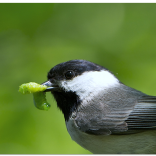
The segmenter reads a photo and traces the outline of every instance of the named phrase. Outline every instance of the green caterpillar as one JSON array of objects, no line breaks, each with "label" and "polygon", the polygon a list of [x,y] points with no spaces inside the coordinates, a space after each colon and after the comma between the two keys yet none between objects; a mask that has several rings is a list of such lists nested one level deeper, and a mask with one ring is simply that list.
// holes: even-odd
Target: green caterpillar
[{"label": "green caterpillar", "polygon": [[19,92],[24,93],[22,94],[26,94],[33,93],[33,99],[35,107],[36,107],[41,110],[48,110],[50,108],[50,104],[48,103],[46,99],[46,95],[45,92],[42,92],[48,88],[47,86],[38,84],[34,82],[29,82],[31,83],[26,83],[21,85],[19,88]]}]

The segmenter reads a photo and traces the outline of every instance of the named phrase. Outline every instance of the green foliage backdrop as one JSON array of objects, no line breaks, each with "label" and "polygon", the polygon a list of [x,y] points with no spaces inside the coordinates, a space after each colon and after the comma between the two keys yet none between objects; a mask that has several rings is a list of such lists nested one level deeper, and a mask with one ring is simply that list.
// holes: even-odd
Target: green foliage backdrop
[{"label": "green foliage backdrop", "polygon": [[151,95],[156,95],[156,8],[156,4],[4,4],[0,3],[0,69],[1,67],[0,84],[1,88],[0,95],[0,154],[87,154],[91,153],[82,148],[71,139],[66,129],[64,119],[62,114],[58,109],[54,99],[50,94],[47,94],[48,103],[51,103],[51,109],[48,111],[42,111],[35,108],[33,103],[32,95],[23,95],[18,92],[18,86],[26,82],[34,82],[41,83],[46,81],[47,72],[54,66],[59,63],[73,59],[85,59],[102,65],[111,70],[121,81],[127,85]]}]

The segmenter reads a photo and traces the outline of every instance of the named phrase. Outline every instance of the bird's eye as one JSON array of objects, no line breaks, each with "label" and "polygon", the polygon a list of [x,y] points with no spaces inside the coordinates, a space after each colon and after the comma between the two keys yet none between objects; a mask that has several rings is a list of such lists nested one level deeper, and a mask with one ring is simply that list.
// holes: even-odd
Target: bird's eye
[{"label": "bird's eye", "polygon": [[72,79],[75,75],[76,74],[72,71],[67,71],[65,74],[66,79]]}]

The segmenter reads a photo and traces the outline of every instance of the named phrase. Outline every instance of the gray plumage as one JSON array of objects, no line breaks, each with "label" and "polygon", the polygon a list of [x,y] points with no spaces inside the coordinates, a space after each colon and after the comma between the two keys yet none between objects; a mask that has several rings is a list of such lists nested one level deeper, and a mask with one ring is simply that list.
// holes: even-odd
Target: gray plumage
[{"label": "gray plumage", "polygon": [[[95,97],[90,101],[83,101],[81,105],[77,109],[75,121],[80,130],[85,131],[83,132],[91,133],[97,135],[105,135],[116,134],[124,132],[128,132],[128,126],[126,121],[124,120],[128,120],[130,114],[132,114],[134,108],[137,104],[139,96],[141,98],[144,94],[138,91],[131,89],[131,90],[126,87],[126,86],[121,84],[120,87],[109,89],[105,95],[102,91],[97,97]],[[98,102],[98,104],[94,104]]]},{"label": "gray plumage", "polygon": [[[128,87],[122,84],[121,83],[119,87],[108,90],[108,92],[104,94],[101,91],[101,94],[90,101],[83,101],[81,105],[78,108],[76,113],[75,122],[81,131],[82,131],[96,135],[104,135],[128,133],[136,133],[137,131],[144,130],[150,128],[156,128],[156,97],[148,96],[145,94],[141,92]],[[98,102],[97,106],[94,104]]]}]

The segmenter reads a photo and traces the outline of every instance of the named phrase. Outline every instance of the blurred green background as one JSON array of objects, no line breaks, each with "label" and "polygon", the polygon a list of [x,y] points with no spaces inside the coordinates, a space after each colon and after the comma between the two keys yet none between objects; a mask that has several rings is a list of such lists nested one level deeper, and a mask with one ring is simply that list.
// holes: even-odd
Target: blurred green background
[{"label": "blurred green background", "polygon": [[0,154],[89,154],[91,153],[82,148],[71,139],[66,129],[64,119],[62,114],[57,107],[54,98],[47,92],[47,99],[51,106],[50,111],[43,111],[36,109],[33,103],[32,95],[23,95],[18,92],[18,86],[27,82],[34,82],[41,83],[47,80],[47,72],[54,66],[59,63],[74,59],[85,59],[104,66],[109,69],[125,84],[150,95],[156,95],[156,4],[68,4],[6,4],[0,3],[0,69],[1,67],[0,84],[1,88],[0,95]]}]

